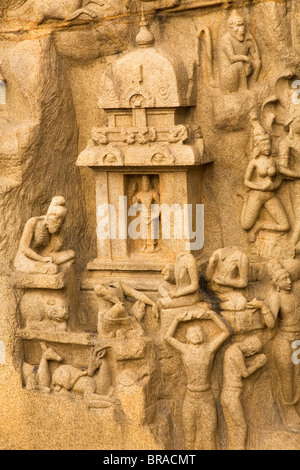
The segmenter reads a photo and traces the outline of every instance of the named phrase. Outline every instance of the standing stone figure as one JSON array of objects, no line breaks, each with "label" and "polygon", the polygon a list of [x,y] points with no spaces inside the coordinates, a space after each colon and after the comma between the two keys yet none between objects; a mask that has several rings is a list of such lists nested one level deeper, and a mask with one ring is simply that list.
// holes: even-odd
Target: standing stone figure
[{"label": "standing stone figure", "polygon": [[141,251],[147,253],[154,253],[158,242],[158,237],[155,237],[155,223],[159,222],[159,212],[153,210],[152,205],[159,204],[160,200],[160,196],[158,192],[153,189],[151,183],[149,176],[142,176],[142,190],[134,195],[132,199],[133,204],[142,204],[141,219],[141,230],[143,242],[144,242]]},{"label": "standing stone figure", "polygon": [[234,10],[228,20],[228,31],[221,39],[219,52],[220,64],[220,85],[222,90],[227,93],[243,91],[248,89],[248,78],[252,75],[254,81],[259,75],[261,64],[260,55],[256,43],[251,35],[246,35],[246,29],[244,19]]},{"label": "standing stone figure", "polygon": [[[187,377],[187,389],[183,406],[182,416],[185,438],[185,443],[188,450],[196,450],[198,439],[200,443],[200,450],[216,450],[217,424],[217,414],[215,401],[211,386],[211,375],[215,356],[217,352],[230,335],[228,328],[219,316],[213,311],[197,310],[178,317],[173,321],[166,334],[166,339],[169,344],[181,353],[184,366]],[[205,337],[204,331],[200,325],[192,326],[188,327],[186,337],[187,343],[181,342],[175,338],[176,329],[181,322],[186,322],[192,320],[212,320],[221,332],[209,342]]]},{"label": "standing stone figure", "polygon": [[268,264],[268,270],[271,277],[272,283],[266,299],[274,317],[274,328],[277,320],[279,330],[276,334],[273,341],[273,356],[275,365],[274,378],[274,392],[283,421],[287,428],[293,431],[300,432],[300,417],[297,411],[297,407],[300,402],[300,368],[299,364],[294,364],[292,360],[292,345],[294,341],[300,340],[300,264],[299,260],[292,260],[286,261],[287,267],[276,260]]},{"label": "standing stone figure", "polygon": [[15,269],[20,272],[38,274],[57,274],[60,266],[62,266],[69,262],[73,262],[75,257],[74,250],[60,251],[63,241],[61,230],[67,214],[66,202],[63,197],[54,197],[45,216],[34,217],[27,221],[21,239],[19,247],[14,264]]},{"label": "standing stone figure", "polygon": [[247,424],[244,412],[242,400],[243,384],[243,379],[247,378],[266,364],[266,356],[262,354],[257,355],[251,363],[246,363],[246,358],[254,355],[258,353],[262,350],[262,344],[260,340],[257,336],[253,336],[242,342],[233,344],[226,350],[224,358],[224,367],[223,386],[221,398],[221,402],[228,432],[229,442],[228,450],[246,450],[247,438]]}]

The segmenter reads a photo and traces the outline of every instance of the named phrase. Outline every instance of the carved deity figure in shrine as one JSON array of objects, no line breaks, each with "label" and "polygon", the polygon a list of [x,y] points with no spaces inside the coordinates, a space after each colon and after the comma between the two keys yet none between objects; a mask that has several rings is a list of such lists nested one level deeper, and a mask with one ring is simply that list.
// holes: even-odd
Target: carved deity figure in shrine
[{"label": "carved deity figure in shrine", "polygon": [[244,19],[234,10],[228,20],[228,32],[221,38],[219,52],[220,74],[220,84],[223,91],[228,93],[243,91],[248,89],[248,79],[251,75],[253,80],[256,81],[260,71],[261,63],[259,51],[254,39],[250,34],[246,34],[246,28]]},{"label": "carved deity figure in shrine", "polygon": [[[147,253],[155,253],[157,245],[159,236],[159,233],[155,234],[155,231],[159,232],[159,214],[159,210],[153,210],[153,205],[160,203],[160,196],[158,192],[152,188],[150,177],[146,175],[142,177],[142,191],[137,192],[133,195],[132,200],[133,204],[142,204],[141,215],[141,231],[142,235],[143,245],[140,251]],[[157,228],[158,230],[154,230]]]},{"label": "carved deity figure in shrine", "polygon": [[63,243],[63,238],[61,230],[67,214],[66,202],[63,197],[54,197],[45,216],[35,217],[31,218],[26,224],[23,232],[14,264],[15,269],[20,272],[38,274],[58,274],[59,267],[63,267],[66,263],[73,262],[75,257],[75,252],[72,250],[60,251]]},{"label": "carved deity figure in shrine", "polygon": [[[217,424],[217,414],[215,401],[211,386],[211,376],[215,355],[231,334],[229,330],[221,318],[213,311],[199,309],[175,318],[166,334],[166,340],[171,346],[181,353],[184,366],[187,377],[187,389],[183,406],[182,416],[185,438],[185,443],[188,450],[196,450],[198,440],[200,450],[216,450]],[[192,320],[211,320],[220,331],[212,340],[208,340],[200,324],[188,327],[186,336],[187,342],[178,341],[175,337],[176,331],[180,323]]]}]

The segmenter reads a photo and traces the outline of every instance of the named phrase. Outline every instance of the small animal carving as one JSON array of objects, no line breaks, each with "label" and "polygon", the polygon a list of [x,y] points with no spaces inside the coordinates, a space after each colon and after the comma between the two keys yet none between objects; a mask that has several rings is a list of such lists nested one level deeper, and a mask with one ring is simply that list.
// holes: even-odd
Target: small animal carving
[{"label": "small animal carving", "polygon": [[[95,348],[92,352],[88,366],[88,370],[84,371],[69,365],[62,365],[55,370],[52,377],[52,386],[56,394],[67,395],[71,392],[77,394],[82,395],[84,400],[88,403],[89,406],[96,408],[106,408],[117,402],[112,396],[113,388],[110,386],[105,396],[98,394],[97,391],[104,392],[102,384],[98,383],[98,378],[101,378],[101,382],[106,381],[106,387],[108,383],[111,384],[110,370],[106,369],[106,377],[101,376],[101,370],[104,365],[103,363],[103,359],[106,353],[106,349],[100,348]],[[99,375],[95,377],[95,375],[99,370]]]},{"label": "small animal carving", "polygon": [[69,306],[67,300],[58,295],[51,295],[51,297],[47,297],[39,293],[26,293],[21,300],[20,307],[21,314],[27,328],[40,329],[56,329],[60,331],[67,331],[67,323],[69,316]]},{"label": "small animal carving", "polygon": [[77,18],[82,14],[86,14],[91,18],[97,18],[98,15],[93,11],[88,8],[88,5],[94,4],[100,7],[104,6],[106,4],[100,0],[96,1],[86,0],[36,0],[33,2],[29,0],[26,5],[30,3],[31,7],[31,12],[33,9],[33,16],[35,24],[42,24],[46,20],[52,19],[65,20],[73,20]]},{"label": "small animal carving", "polygon": [[42,349],[42,357],[39,366],[34,366],[25,362],[24,361],[23,368],[23,377],[26,389],[26,390],[31,391],[38,390],[45,393],[50,393],[51,377],[49,362],[53,361],[58,362],[62,362],[62,358],[54,349],[49,347],[43,342],[41,342],[40,345]]}]

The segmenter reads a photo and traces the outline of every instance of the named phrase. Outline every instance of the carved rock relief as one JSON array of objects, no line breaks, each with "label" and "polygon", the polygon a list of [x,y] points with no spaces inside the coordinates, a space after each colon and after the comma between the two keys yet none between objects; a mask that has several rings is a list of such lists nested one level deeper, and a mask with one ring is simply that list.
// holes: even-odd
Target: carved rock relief
[{"label": "carved rock relief", "polygon": [[[47,418],[46,402],[69,418],[70,409],[96,428],[105,425],[108,435],[121,434],[127,446],[133,446],[131,431],[143,440],[143,448],[201,450],[242,450],[269,447],[298,448],[300,425],[299,364],[294,353],[300,338],[298,183],[299,106],[294,99],[298,59],[298,15],[283,3],[267,2],[256,5],[227,5],[202,17],[201,2],[195,1],[190,11],[201,12],[190,19],[180,14],[188,8],[186,1],[91,2],[79,0],[43,2],[30,0],[3,4],[0,41],[1,63],[0,81],[5,90],[0,108],[0,212],[0,242],[3,312],[0,322],[8,360],[0,375],[0,395],[5,409],[11,410],[10,394],[1,392],[11,387],[21,404],[32,401],[38,415]],[[168,240],[163,235],[163,210],[157,206],[178,204],[207,206],[204,246],[194,250],[172,232]],[[119,197],[125,198],[129,207],[140,207],[140,239],[128,241],[125,237],[97,238],[96,225],[99,205],[117,205]],[[276,42],[278,63],[271,65],[266,53]],[[16,40],[15,32],[23,30],[33,35],[29,49],[27,39]],[[261,34],[261,16],[267,15],[266,34]],[[183,45],[170,52],[170,45],[175,39]],[[124,228],[138,219],[130,213]],[[90,437],[78,430],[87,448]],[[107,209],[108,227],[116,220]],[[159,21],[167,17],[168,21],[159,29]],[[91,50],[86,41],[90,31]],[[98,447],[104,446],[101,436]],[[291,33],[285,25],[292,24]]]}]

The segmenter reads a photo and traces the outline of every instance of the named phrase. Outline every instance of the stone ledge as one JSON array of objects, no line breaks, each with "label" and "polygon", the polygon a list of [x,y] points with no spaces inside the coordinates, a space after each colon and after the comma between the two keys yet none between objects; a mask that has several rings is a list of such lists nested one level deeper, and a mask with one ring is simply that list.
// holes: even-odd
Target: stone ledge
[{"label": "stone ledge", "polygon": [[31,274],[19,272],[14,272],[14,287],[21,289],[42,289],[61,290],[66,287],[66,272],[62,271],[55,275],[43,274]]},{"label": "stone ledge", "polygon": [[100,340],[96,334],[90,333],[63,332],[48,332],[36,330],[18,329],[16,334],[23,339],[30,340],[34,340],[45,341],[53,343],[72,344],[88,346],[94,346]]},{"label": "stone ledge", "polygon": [[157,272],[161,272],[165,266],[166,262],[160,262],[156,261],[152,262],[140,262],[137,260],[126,260],[122,261],[120,260],[116,261],[112,260],[105,261],[97,259],[87,264],[87,271],[112,271],[116,272],[121,271],[128,271],[147,272],[151,271]]}]

